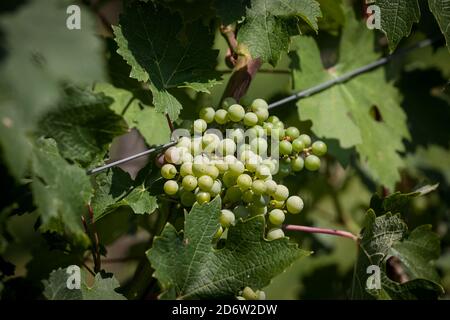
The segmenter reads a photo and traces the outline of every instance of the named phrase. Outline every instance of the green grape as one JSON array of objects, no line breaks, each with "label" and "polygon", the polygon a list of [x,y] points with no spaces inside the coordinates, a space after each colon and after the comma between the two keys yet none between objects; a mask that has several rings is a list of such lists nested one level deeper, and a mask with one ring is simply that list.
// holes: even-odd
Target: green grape
[{"label": "green grape", "polygon": [[192,191],[196,188],[198,183],[197,179],[193,176],[192,175],[188,175],[183,178],[182,183],[183,188],[188,191]]},{"label": "green grape", "polygon": [[248,206],[249,212],[253,215],[265,215],[267,212],[267,207],[254,205],[255,204],[252,204]]},{"label": "green grape", "polygon": [[193,175],[192,166],[194,165],[190,162],[185,162],[187,163],[183,163],[180,168],[180,174],[183,178],[184,177],[188,175]]},{"label": "green grape", "polygon": [[249,112],[245,114],[244,119],[244,124],[249,127],[251,127],[255,126],[258,122],[258,118],[256,114],[252,112]]},{"label": "green grape", "polygon": [[220,194],[222,188],[222,184],[219,180],[215,180],[212,187],[211,186],[211,190],[209,191],[212,197],[214,197]]},{"label": "green grape", "polygon": [[248,216],[249,215],[249,211],[248,210],[245,206],[241,205],[237,205],[233,210],[234,215],[235,213],[235,217],[240,218],[244,218]]},{"label": "green grape", "polygon": [[228,169],[228,163],[227,163],[223,160],[217,160],[214,165],[215,165],[216,169],[217,167],[220,173],[221,174],[225,173]]},{"label": "green grape", "polygon": [[255,111],[259,109],[268,109],[268,105],[266,101],[263,99],[259,98],[252,101],[250,108],[251,106],[252,111]]},{"label": "green grape", "polygon": [[265,180],[266,189],[266,193],[269,195],[273,195],[276,191],[277,187],[277,183],[275,181],[271,180],[267,180],[266,182]]},{"label": "green grape", "polygon": [[258,118],[258,122],[260,123],[264,123],[262,122],[266,121],[269,116],[269,114],[268,110],[263,108],[258,108],[260,109],[254,110],[254,112]]},{"label": "green grape", "polygon": [[241,161],[237,161],[228,165],[229,167],[229,172],[230,172],[237,176],[245,171],[245,167],[243,163]]},{"label": "green grape", "polygon": [[292,141],[299,137],[300,133],[299,130],[295,127],[288,127],[285,132],[286,136],[288,136],[291,140]]},{"label": "green grape", "polygon": [[257,178],[262,179],[260,180],[265,180],[271,177],[271,172],[269,168],[265,165],[261,165],[256,168],[256,174]]},{"label": "green grape", "polygon": [[223,229],[221,225],[218,230],[216,232],[213,237],[213,239],[217,241],[222,235],[223,233]]},{"label": "green grape", "polygon": [[282,140],[279,145],[279,151],[281,155],[290,155],[292,151],[292,146],[290,142],[286,140]]},{"label": "green grape", "polygon": [[312,144],[312,153],[317,156],[322,156],[326,154],[327,152],[327,148],[326,144],[322,141],[317,141]]},{"label": "green grape", "polygon": [[229,107],[228,112],[229,119],[234,122],[237,122],[242,121],[245,115],[245,110],[241,105],[237,104],[234,104]]},{"label": "green grape", "polygon": [[207,123],[211,123],[214,121],[215,111],[214,109],[210,107],[205,107],[207,108],[202,108],[199,113],[199,117]]},{"label": "green grape", "polygon": [[172,179],[176,176],[177,172],[177,170],[175,166],[171,164],[165,164],[161,169],[161,175],[166,179]]},{"label": "green grape", "polygon": [[243,130],[238,128],[239,129],[234,129],[230,134],[229,138],[235,142],[237,144],[241,143],[244,140],[245,136],[245,135]]},{"label": "green grape", "polygon": [[252,190],[247,190],[243,193],[242,198],[242,200],[246,203],[250,203],[254,200],[253,199],[254,194]]},{"label": "green grape", "polygon": [[177,147],[182,147],[187,149],[190,150],[191,146],[191,138],[187,137],[180,137],[177,143]]},{"label": "green grape", "polygon": [[163,188],[165,193],[168,195],[175,195],[178,191],[179,187],[177,182],[173,180],[167,180],[164,184]]},{"label": "green grape", "polygon": [[222,211],[221,209],[221,214],[219,218],[219,221],[223,228],[227,228],[229,227],[235,223],[235,216],[233,212],[229,210],[223,209]]},{"label": "green grape", "polygon": [[202,150],[205,152],[209,153],[213,153],[218,147],[220,143],[220,138],[215,134],[207,133],[201,138],[202,142]]},{"label": "green grape", "polygon": [[303,145],[303,140],[299,138],[296,138],[292,143],[292,147],[294,152],[302,152],[305,148],[304,143]]},{"label": "green grape", "polygon": [[193,173],[196,177],[200,177],[204,175],[207,175],[208,171],[208,167],[210,167],[206,164],[200,163],[196,163],[194,162],[192,166],[192,171]]},{"label": "green grape", "polygon": [[194,204],[196,200],[196,196],[193,193],[189,192],[183,192],[181,195],[180,199],[181,203],[184,207],[190,207]]},{"label": "green grape", "polygon": [[180,148],[182,151],[181,159],[181,163],[192,163],[193,161],[193,157],[189,150],[185,148]]},{"label": "green grape", "polygon": [[[211,187],[212,188],[214,181],[211,177],[207,175],[204,175],[198,178],[198,185],[201,191],[210,191]],[[184,179],[183,180],[184,182]]]},{"label": "green grape", "polygon": [[268,147],[266,139],[260,138],[255,138],[250,142],[250,146],[251,150],[257,154],[261,155],[265,155],[267,151]]},{"label": "green grape", "polygon": [[280,177],[284,177],[288,176],[291,172],[292,167],[291,166],[291,159],[289,158],[285,159],[283,159],[283,160],[279,162],[279,168],[278,173]]},{"label": "green grape", "polygon": [[264,122],[263,127],[263,128],[265,131],[267,135],[267,136],[271,136],[272,132],[272,130],[274,127],[272,123],[268,122]]},{"label": "green grape", "polygon": [[255,180],[254,182],[253,180],[252,186],[251,188],[255,195],[261,195],[265,193],[266,191],[266,186],[264,181],[262,180]]},{"label": "green grape", "polygon": [[285,202],[284,201],[272,200],[271,199],[270,204],[273,208],[279,209],[283,209],[285,205]]},{"label": "green grape", "polygon": [[302,141],[305,148],[309,147],[311,144],[311,139],[309,135],[303,134],[301,135],[300,135],[298,139],[300,139]]},{"label": "green grape", "polygon": [[270,197],[266,195],[258,195],[254,194],[253,197],[253,205],[260,207],[264,207],[268,205],[270,201]]},{"label": "green grape", "polygon": [[280,225],[284,222],[285,218],[285,215],[283,211],[279,209],[274,209],[269,212],[269,221],[274,225]]},{"label": "green grape", "polygon": [[235,185],[237,180],[238,174],[234,173],[230,171],[228,171],[223,175],[222,180],[225,186],[228,188]]},{"label": "green grape", "polygon": [[305,168],[310,171],[316,171],[320,168],[321,164],[320,158],[314,155],[310,155],[305,158]]},{"label": "green grape", "polygon": [[284,233],[282,229],[278,228],[273,228],[269,230],[267,234],[267,240],[271,241],[282,238],[284,237]]},{"label": "green grape", "polygon": [[224,99],[222,103],[222,107],[227,110],[231,105],[237,104],[237,101],[232,97],[228,97]]},{"label": "green grape", "polygon": [[285,135],[285,130],[283,128],[275,127],[275,124],[274,126],[271,130],[271,136],[275,138],[278,138],[280,141],[283,140],[283,139]]},{"label": "green grape", "polygon": [[281,120],[276,116],[273,115],[269,117],[267,121],[270,123],[274,124],[275,123],[279,122]]},{"label": "green grape", "polygon": [[252,178],[247,174],[241,174],[237,179],[237,184],[239,188],[243,191],[248,190],[252,185]]},{"label": "green grape", "polygon": [[248,131],[253,130],[255,137],[264,137],[265,135],[265,131],[263,127],[259,125],[255,125],[255,126],[249,129],[250,130]]},{"label": "green grape", "polygon": [[218,177],[220,173],[218,168],[214,165],[209,165],[207,171],[207,175],[211,177],[213,179],[217,179],[217,177]]},{"label": "green grape", "polygon": [[279,121],[278,122],[274,122],[274,124],[273,122],[274,128],[285,129],[284,124],[283,122]]},{"label": "green grape", "polygon": [[292,196],[288,198],[286,202],[286,207],[289,213],[293,214],[297,214],[301,212],[303,209],[304,205],[303,201],[300,197],[296,196]]},{"label": "green grape", "polygon": [[218,124],[226,124],[228,121],[228,113],[226,110],[222,109],[218,109],[215,113],[214,121],[215,120]]},{"label": "green grape", "polygon": [[203,133],[207,128],[207,124],[205,120],[201,119],[196,119],[198,120],[195,120],[193,125],[194,131],[195,132],[199,133]]},{"label": "green grape", "polygon": [[273,194],[273,198],[276,200],[281,201],[285,201],[289,196],[289,191],[287,187],[279,184],[280,185],[277,185],[275,193]]},{"label": "green grape", "polygon": [[233,186],[229,188],[228,188],[225,194],[225,201],[233,203],[239,202],[242,196],[242,191],[237,186]]},{"label": "green grape", "polygon": [[174,146],[169,148],[165,151],[164,156],[165,160],[169,163],[176,164],[176,165],[181,164],[181,154],[178,148]]},{"label": "green grape", "polygon": [[225,139],[221,141],[220,141],[218,149],[219,149],[221,155],[233,155],[236,151],[236,146],[235,142],[231,139]]},{"label": "green grape", "polygon": [[254,292],[250,287],[245,287],[242,292],[242,297],[246,300],[258,300],[259,295]]},{"label": "green grape", "polygon": [[193,154],[195,156],[199,155],[202,151],[202,138],[200,137],[196,137],[198,138],[194,138],[191,143],[191,150],[190,148],[191,154]]},{"label": "green grape", "polygon": [[206,192],[198,192],[196,195],[196,199],[199,204],[203,204],[209,202],[211,199],[210,193]]},{"label": "green grape", "polygon": [[303,169],[304,165],[304,161],[302,157],[297,157],[291,161],[291,166],[293,171],[296,172],[301,171]]}]

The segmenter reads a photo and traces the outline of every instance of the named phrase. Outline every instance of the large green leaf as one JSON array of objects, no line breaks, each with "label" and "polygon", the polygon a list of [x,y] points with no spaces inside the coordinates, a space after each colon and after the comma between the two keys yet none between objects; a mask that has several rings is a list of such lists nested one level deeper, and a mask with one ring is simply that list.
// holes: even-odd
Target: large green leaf
[{"label": "large green leaf", "polygon": [[75,165],[71,165],[60,155],[55,141],[51,139],[41,139],[36,142],[36,146],[33,151],[32,160],[32,176],[33,180],[31,186],[34,201],[41,216],[42,223],[41,230],[55,231],[61,233],[65,233],[74,234],[79,237],[86,238],[81,221],[81,217],[86,211],[87,205],[91,196],[91,185],[88,177],[83,169]]},{"label": "large green leaf", "polygon": [[148,145],[157,145],[169,142],[171,133],[167,120],[163,114],[156,112],[155,108],[146,105],[136,98],[134,97],[132,93],[126,90],[117,88],[107,83],[98,83],[95,88],[95,92],[101,92],[114,99],[114,103],[109,107],[119,115],[123,116],[130,128],[136,128],[144,138]]},{"label": "large green leaf", "polygon": [[450,51],[450,0],[428,0],[429,7],[434,15],[447,42],[447,46]]},{"label": "large green leaf", "polygon": [[184,235],[178,234],[175,228],[170,224],[166,225],[160,237],[156,238],[153,246],[148,252],[148,257],[155,271],[154,275],[159,281],[164,291],[174,293],[176,297],[183,299],[233,297],[246,286],[254,288],[262,288],[268,284],[271,278],[280,273],[294,261],[298,258],[309,254],[299,249],[286,238],[273,241],[268,241],[264,239],[265,220],[263,216],[257,216],[245,221],[239,221],[236,226],[229,229],[224,248],[215,249],[212,244],[214,236],[220,225],[219,220],[221,204],[220,197],[207,204],[201,205],[194,205],[190,213],[186,215]]},{"label": "large green leaf", "polygon": [[[301,120],[312,120],[312,130],[316,135],[331,139],[337,139],[343,148],[355,147],[360,156],[361,162],[365,164],[369,172],[374,179],[392,189],[400,177],[398,169],[404,164],[398,152],[404,151],[403,139],[409,139],[409,134],[406,124],[406,116],[399,104],[400,96],[392,83],[386,82],[384,69],[377,69],[341,84],[336,85],[318,94],[301,100],[297,103]],[[299,65],[294,65],[294,83],[296,91],[302,90],[336,78],[345,73],[377,59],[378,55],[373,50],[373,32],[361,25],[350,15],[343,31],[340,47],[340,59],[334,67],[325,70],[321,62],[319,48],[313,39],[308,37],[301,37],[296,40],[297,52],[292,55],[294,61],[299,61]]]},{"label": "large green leaf", "polygon": [[302,19],[315,30],[317,30],[317,20],[321,15],[319,4],[314,0],[297,1],[295,0],[277,0],[273,1],[265,0],[252,0],[249,8],[247,8],[245,20],[238,32],[238,41],[241,47],[240,50],[244,53],[248,50],[253,58],[261,58],[264,62],[268,62],[275,66],[283,51],[287,51],[292,33],[291,29],[298,29],[297,25],[299,20]]},{"label": "large green leaf", "polygon": [[109,107],[113,100],[101,94],[96,94],[90,91],[71,87],[66,90],[64,98],[57,108],[44,115],[39,125],[40,133],[48,137],[55,139],[62,154],[66,158],[88,164],[106,152],[114,137],[121,135],[127,132],[127,128],[121,116],[118,115]]},{"label": "large green leaf", "polygon": [[411,32],[413,23],[419,22],[420,16],[420,10],[418,0],[375,0],[371,1],[380,8],[381,24],[382,31],[386,34],[389,43],[389,47],[393,52],[403,37],[407,37]]},{"label": "large green leaf", "polygon": [[128,6],[120,20],[120,26],[114,27],[114,31],[119,48],[118,51],[132,68],[130,75],[140,81],[149,82],[153,95],[153,102],[157,111],[168,114],[173,121],[178,117],[182,106],[168,90],[173,88],[186,87],[203,92],[209,92],[208,89],[217,83],[218,73],[213,71],[216,63],[217,51],[211,49],[214,39],[214,34],[199,22],[192,23],[183,29],[182,19],[178,14],[172,13],[165,9],[156,7],[150,3],[135,3],[131,6]]},{"label": "large green leaf", "polygon": [[49,300],[125,300],[125,297],[114,290],[119,287],[119,283],[114,277],[110,278],[103,278],[100,273],[95,276],[94,282],[91,287],[88,283],[86,271],[82,268],[81,273],[81,278],[80,289],[67,289],[67,281],[70,274],[66,273],[66,269],[59,269],[55,270],[50,274],[49,279],[43,281],[44,287],[44,296]]},{"label": "large green leaf", "polygon": [[73,83],[88,83],[92,81],[103,79],[104,73],[102,59],[102,41],[94,35],[95,21],[87,9],[82,11],[81,30],[69,30],[66,26],[67,12],[67,4],[58,0],[40,1],[34,0],[10,14],[2,16],[0,25],[4,33],[7,51],[4,61],[0,61],[0,85],[1,89],[0,106],[0,142],[4,158],[11,172],[18,178],[25,174],[32,150],[28,138],[40,117],[44,113],[56,103],[61,93],[59,82],[69,80]]}]

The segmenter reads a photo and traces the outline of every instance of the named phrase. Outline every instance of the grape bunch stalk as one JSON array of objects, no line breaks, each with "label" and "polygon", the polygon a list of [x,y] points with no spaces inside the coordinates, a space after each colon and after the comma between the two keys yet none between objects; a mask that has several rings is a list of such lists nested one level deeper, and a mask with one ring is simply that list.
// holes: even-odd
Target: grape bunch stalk
[{"label": "grape bunch stalk", "polygon": [[327,145],[321,141],[312,142],[310,136],[301,133],[294,127],[285,128],[284,123],[275,116],[269,116],[268,105],[264,99],[256,99],[246,108],[238,103],[232,98],[226,98],[217,110],[211,107],[201,109],[198,119],[193,122],[193,128],[189,135],[178,138],[178,143],[164,152],[161,174],[165,180],[164,191],[169,197],[178,198],[183,208],[191,208],[195,203],[204,204],[219,195],[222,199],[222,208],[220,218],[221,226],[216,235],[217,240],[221,236],[224,230],[234,224],[237,218],[244,218],[254,215],[265,215],[267,223],[266,239],[273,240],[284,237],[284,233],[281,227],[285,219],[286,213],[297,214],[303,210],[304,201],[297,195],[290,195],[287,187],[278,182],[288,175],[297,173],[303,170],[316,171],[320,168],[321,162],[320,157],[327,153]]}]

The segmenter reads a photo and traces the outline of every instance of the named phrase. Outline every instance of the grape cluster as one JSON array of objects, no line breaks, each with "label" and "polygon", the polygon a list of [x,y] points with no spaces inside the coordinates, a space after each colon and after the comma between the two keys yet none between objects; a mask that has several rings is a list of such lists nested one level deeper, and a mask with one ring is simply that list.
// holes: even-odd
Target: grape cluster
[{"label": "grape cluster", "polygon": [[[301,198],[295,195],[291,196],[287,187],[276,182],[289,174],[298,172],[305,168],[310,171],[317,171],[320,167],[321,161],[319,157],[324,155],[328,149],[323,141],[312,142],[308,135],[302,134],[294,127],[285,128],[283,122],[275,116],[269,116],[268,105],[263,99],[256,99],[246,109],[232,98],[226,98],[219,109],[208,107],[201,110],[198,119],[193,122],[192,135],[179,138],[176,146],[167,149],[164,154],[164,164],[161,168],[161,175],[165,179],[164,192],[171,197],[177,197],[183,207],[188,208],[195,203],[204,204],[220,194],[223,204],[220,219],[221,226],[216,235],[218,239],[224,230],[235,223],[236,218],[244,218],[250,215],[266,215],[268,228],[266,238],[271,241],[285,236],[281,228],[286,213],[297,214],[302,211],[304,204]],[[225,132],[226,138],[221,137]]]}]

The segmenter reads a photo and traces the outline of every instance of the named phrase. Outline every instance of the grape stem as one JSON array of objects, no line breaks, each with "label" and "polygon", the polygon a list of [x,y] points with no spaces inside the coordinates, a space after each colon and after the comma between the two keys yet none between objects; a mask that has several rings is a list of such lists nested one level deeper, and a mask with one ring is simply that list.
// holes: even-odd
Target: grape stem
[{"label": "grape stem", "polygon": [[324,234],[326,234],[338,236],[347,238],[351,239],[358,242],[359,238],[358,237],[350,232],[341,230],[330,229],[314,227],[305,226],[297,225],[286,225],[282,228],[286,229],[284,230],[297,231],[309,233]]}]

